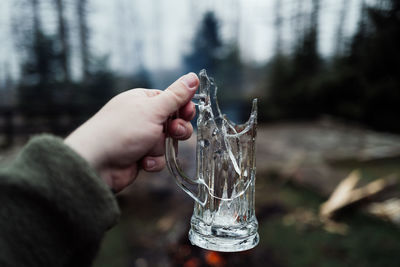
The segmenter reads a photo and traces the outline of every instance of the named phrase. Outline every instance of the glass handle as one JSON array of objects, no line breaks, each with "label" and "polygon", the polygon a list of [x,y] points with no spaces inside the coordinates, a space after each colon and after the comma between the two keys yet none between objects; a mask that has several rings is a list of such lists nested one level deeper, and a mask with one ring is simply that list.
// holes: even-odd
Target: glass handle
[{"label": "glass handle", "polygon": [[199,204],[204,205],[207,199],[206,190],[200,190],[205,187],[198,177],[192,178],[185,174],[180,165],[177,157],[178,151],[178,140],[172,138],[168,136],[168,131],[167,126],[171,119],[170,117],[166,125],[166,131],[165,150],[166,164],[171,174],[174,178],[179,187],[180,187]]}]

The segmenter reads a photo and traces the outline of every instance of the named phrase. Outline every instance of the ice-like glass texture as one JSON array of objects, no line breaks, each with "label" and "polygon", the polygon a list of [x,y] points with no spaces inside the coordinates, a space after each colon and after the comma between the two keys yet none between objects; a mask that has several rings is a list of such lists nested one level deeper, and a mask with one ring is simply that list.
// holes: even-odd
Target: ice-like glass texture
[{"label": "ice-like glass texture", "polygon": [[189,235],[191,242],[203,248],[220,251],[240,251],[249,249],[257,245],[259,237],[257,231],[258,225],[254,210],[255,176],[256,169],[255,162],[255,145],[257,118],[257,100],[254,98],[250,119],[242,125],[237,125],[229,120],[220,110],[217,100],[217,88],[212,78],[208,77],[206,71],[202,70],[199,75],[200,79],[200,86],[199,93],[194,96],[198,101],[197,105],[199,114],[197,122],[197,169],[195,178],[188,178],[180,167],[176,155],[177,141],[167,137],[166,146],[166,158],[169,169],[181,187],[196,200]]}]

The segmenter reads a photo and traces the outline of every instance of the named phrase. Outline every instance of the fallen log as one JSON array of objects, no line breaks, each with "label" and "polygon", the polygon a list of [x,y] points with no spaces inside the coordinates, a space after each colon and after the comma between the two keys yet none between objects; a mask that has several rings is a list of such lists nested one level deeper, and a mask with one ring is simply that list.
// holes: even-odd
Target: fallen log
[{"label": "fallen log", "polygon": [[[322,220],[329,220],[339,211],[348,206],[365,201],[366,201],[365,205],[373,208],[366,208],[367,211],[372,214],[379,217],[383,214],[382,203],[378,213],[376,204],[378,203],[374,202],[374,197],[381,193],[385,190],[398,184],[399,181],[396,175],[389,175],[389,176],[377,179],[363,186],[356,188],[356,187],[360,180],[361,176],[360,172],[357,170],[350,173],[349,176],[344,179],[340,182],[327,201],[321,204],[319,213]],[[400,211],[400,204],[397,210]],[[396,215],[400,216],[400,214]]]}]

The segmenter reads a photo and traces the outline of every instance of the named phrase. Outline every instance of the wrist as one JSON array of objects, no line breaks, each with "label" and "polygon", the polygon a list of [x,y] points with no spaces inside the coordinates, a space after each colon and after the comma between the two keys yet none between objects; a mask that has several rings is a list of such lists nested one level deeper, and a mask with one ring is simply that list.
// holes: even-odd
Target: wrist
[{"label": "wrist", "polygon": [[74,132],[73,133],[68,136],[68,137],[64,139],[64,143],[74,150],[78,155],[79,155],[85,160],[93,167],[96,169],[98,168],[95,157],[90,145],[90,142],[86,141],[81,138]]},{"label": "wrist", "polygon": [[111,188],[112,188],[112,178],[107,175],[107,171],[102,170],[102,169],[95,156],[96,154],[91,148],[90,141],[84,140],[80,135],[73,133],[64,139],[64,143],[77,153],[80,156],[93,168],[104,182]]}]

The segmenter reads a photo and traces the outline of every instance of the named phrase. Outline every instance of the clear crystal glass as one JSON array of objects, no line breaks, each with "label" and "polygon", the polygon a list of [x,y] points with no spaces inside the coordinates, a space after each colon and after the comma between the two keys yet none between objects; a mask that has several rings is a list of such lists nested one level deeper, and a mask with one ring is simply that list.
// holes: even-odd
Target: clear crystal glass
[{"label": "clear crystal glass", "polygon": [[191,196],[195,201],[194,211],[191,220],[191,228],[189,232],[189,238],[192,244],[207,249],[228,252],[242,251],[252,248],[258,244],[259,238],[257,231],[258,225],[254,208],[256,162],[255,157],[255,145],[257,118],[257,99],[254,99],[250,118],[245,124],[237,125],[232,122],[222,114],[218,106],[217,97],[217,88],[212,78],[208,77],[204,69],[199,73],[200,85],[199,93],[194,97],[198,99],[197,142],[197,169],[195,178],[190,178],[182,171],[177,158],[177,141],[167,136],[166,143],[166,154],[167,166],[181,188]]}]

